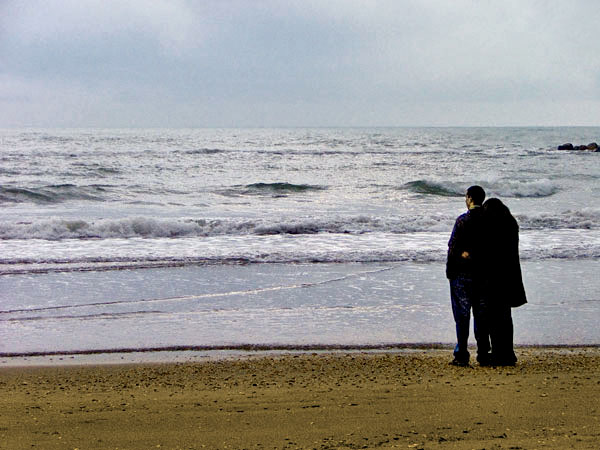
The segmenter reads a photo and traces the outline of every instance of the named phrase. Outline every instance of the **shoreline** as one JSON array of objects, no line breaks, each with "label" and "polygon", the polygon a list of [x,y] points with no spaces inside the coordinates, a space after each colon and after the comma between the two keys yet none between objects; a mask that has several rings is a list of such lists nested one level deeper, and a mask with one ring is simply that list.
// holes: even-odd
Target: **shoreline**
[{"label": "shoreline", "polygon": [[518,366],[493,368],[474,366],[464,368],[450,367],[451,351],[442,349],[389,352],[308,352],[193,362],[20,367],[1,367],[0,374],[0,449],[43,448],[49,450],[69,448],[128,449],[304,449],[406,448],[455,450],[482,449],[595,449],[600,439],[600,381],[600,347],[518,348]]},{"label": "shoreline", "polygon": [[[360,354],[364,355],[393,354],[405,355],[421,352],[433,354],[446,354],[450,355],[455,345],[443,343],[401,343],[397,344],[361,345],[229,345],[215,346],[175,346],[152,348],[107,349],[17,353],[0,353],[0,369],[5,368],[31,367],[90,366],[135,364],[133,365],[156,364],[198,363],[223,360],[250,359],[295,355],[330,355]],[[559,353],[596,353],[600,356],[600,344],[521,344],[514,346],[516,352],[523,351],[530,353],[554,352]],[[472,355],[476,354],[476,346],[468,345]]]}]

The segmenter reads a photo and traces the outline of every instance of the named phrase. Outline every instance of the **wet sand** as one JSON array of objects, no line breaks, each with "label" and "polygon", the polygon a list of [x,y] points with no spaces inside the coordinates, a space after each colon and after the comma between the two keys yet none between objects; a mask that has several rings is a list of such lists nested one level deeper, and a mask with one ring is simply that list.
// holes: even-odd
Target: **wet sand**
[{"label": "wet sand", "polygon": [[517,367],[489,368],[478,367],[460,368],[447,365],[452,356],[448,350],[427,350],[385,353],[328,353],[250,357],[187,363],[102,365],[65,365],[46,367],[4,367],[0,369],[0,449],[9,449],[219,449],[346,449],[369,448],[439,449],[598,449],[600,444],[600,348],[519,348]]}]

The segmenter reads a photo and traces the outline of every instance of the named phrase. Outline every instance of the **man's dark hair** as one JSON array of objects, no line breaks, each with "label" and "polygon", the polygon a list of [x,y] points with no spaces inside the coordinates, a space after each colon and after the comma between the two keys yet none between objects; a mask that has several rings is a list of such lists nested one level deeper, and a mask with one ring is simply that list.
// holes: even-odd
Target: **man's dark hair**
[{"label": "man's dark hair", "polygon": [[485,199],[485,195],[486,195],[484,190],[481,186],[475,185],[468,188],[466,193],[473,201],[475,205],[482,205]]}]

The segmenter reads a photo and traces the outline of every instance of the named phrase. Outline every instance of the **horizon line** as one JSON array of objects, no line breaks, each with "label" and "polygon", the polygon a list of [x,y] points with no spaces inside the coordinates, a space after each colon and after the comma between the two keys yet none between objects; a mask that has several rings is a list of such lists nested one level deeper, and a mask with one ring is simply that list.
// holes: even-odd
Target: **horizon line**
[{"label": "horizon line", "polygon": [[0,126],[0,130],[20,130],[43,129],[78,130],[147,130],[151,129],[162,130],[182,130],[187,129],[191,130],[210,129],[318,129],[394,129],[426,128],[439,129],[464,128],[480,129],[487,128],[600,128],[600,124],[596,125],[293,125],[235,126],[148,126],[100,126],[96,125],[84,126],[47,125],[47,126],[34,125],[12,126]]}]

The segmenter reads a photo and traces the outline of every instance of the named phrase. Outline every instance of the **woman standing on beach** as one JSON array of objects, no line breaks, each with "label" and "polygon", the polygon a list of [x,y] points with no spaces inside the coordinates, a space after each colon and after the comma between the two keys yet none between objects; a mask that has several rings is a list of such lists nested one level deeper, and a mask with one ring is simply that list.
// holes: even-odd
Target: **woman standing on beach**
[{"label": "woman standing on beach", "polygon": [[510,212],[509,208],[496,198],[490,198],[483,204],[484,216],[486,223],[486,230],[489,234],[485,240],[485,259],[486,285],[485,290],[489,309],[490,325],[490,334],[492,349],[492,364],[497,365],[514,365],[517,360],[513,347],[513,326],[511,308],[521,306],[527,302],[523,283],[518,250],[519,234],[519,227],[516,220]]}]

